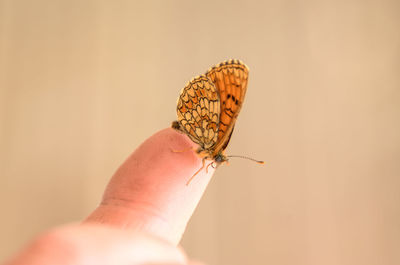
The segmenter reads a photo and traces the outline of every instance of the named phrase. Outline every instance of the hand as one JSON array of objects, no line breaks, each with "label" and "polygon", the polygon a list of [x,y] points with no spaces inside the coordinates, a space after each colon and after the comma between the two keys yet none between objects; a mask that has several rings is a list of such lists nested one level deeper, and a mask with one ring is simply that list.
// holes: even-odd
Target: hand
[{"label": "hand", "polygon": [[[97,265],[176,264],[195,264],[188,261],[182,249],[176,246],[179,242],[187,224],[205,189],[215,169],[210,166],[207,174],[205,169],[200,171],[187,187],[186,182],[201,166],[201,159],[191,149],[196,146],[189,138],[170,128],[159,132],[148,139],[126,160],[113,176],[107,187],[100,205],[83,223],[68,225],[50,230],[32,241],[29,245],[6,264],[11,265],[20,265],[24,264],[35,265],[68,265],[93,264]],[[189,150],[186,152],[173,152],[173,150]]]}]

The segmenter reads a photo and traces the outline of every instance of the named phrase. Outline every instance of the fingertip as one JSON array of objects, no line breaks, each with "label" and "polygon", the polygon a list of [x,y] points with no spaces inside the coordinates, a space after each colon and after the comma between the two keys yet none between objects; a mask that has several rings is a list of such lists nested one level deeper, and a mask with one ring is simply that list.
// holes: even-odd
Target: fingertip
[{"label": "fingertip", "polygon": [[[178,243],[188,222],[200,199],[215,169],[200,170],[191,183],[186,185],[191,176],[202,166],[202,160],[192,149],[197,147],[187,136],[171,128],[167,128],[153,135],[137,148],[135,152],[125,161],[113,176],[106,190],[101,204],[87,220],[94,221],[131,229],[144,230],[166,239],[174,243]],[[180,152],[175,150],[188,150]]]}]

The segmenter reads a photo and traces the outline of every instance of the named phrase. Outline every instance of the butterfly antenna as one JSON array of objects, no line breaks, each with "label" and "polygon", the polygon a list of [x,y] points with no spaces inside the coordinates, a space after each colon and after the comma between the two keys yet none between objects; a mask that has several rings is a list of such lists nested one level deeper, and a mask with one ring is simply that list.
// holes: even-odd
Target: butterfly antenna
[{"label": "butterfly antenna", "polygon": [[260,164],[265,164],[265,163],[264,161],[260,161],[246,156],[233,155],[229,155],[226,157],[233,157],[245,159],[253,161]]}]

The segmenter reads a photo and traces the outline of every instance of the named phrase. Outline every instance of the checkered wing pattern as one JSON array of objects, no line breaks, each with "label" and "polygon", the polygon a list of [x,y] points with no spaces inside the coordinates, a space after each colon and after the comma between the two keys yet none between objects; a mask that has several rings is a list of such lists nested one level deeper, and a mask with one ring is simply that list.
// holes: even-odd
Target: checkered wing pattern
[{"label": "checkered wing pattern", "polygon": [[215,85],[207,76],[202,75],[193,79],[184,87],[178,100],[177,109],[177,113],[179,129],[189,136],[192,141],[200,145],[203,150],[208,150],[218,142],[218,131],[220,116],[220,100],[218,92]]}]

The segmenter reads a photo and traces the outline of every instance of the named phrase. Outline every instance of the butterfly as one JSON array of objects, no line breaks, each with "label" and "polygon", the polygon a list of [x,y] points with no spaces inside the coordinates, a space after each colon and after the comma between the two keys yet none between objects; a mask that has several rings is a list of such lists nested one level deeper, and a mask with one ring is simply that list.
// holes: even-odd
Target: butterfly
[{"label": "butterfly", "polygon": [[[192,177],[189,181],[205,167],[205,159],[214,161],[208,165],[218,166],[223,163],[228,161],[229,156],[224,153],[231,138],[232,133],[246,94],[249,73],[249,69],[241,60],[231,59],[212,67],[203,75],[193,78],[182,90],[177,103],[177,121],[172,122],[172,128],[180,131],[187,135],[192,141],[200,146],[195,152],[202,158],[202,166]],[[264,162],[253,160],[259,163]]]}]

